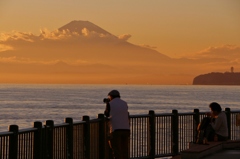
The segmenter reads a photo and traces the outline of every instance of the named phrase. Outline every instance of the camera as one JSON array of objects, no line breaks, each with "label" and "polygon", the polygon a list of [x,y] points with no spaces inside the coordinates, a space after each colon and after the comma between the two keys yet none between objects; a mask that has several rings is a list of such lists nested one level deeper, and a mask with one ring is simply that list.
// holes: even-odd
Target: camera
[{"label": "camera", "polygon": [[110,102],[110,99],[109,98],[105,98],[104,97],[103,102],[106,103]]}]

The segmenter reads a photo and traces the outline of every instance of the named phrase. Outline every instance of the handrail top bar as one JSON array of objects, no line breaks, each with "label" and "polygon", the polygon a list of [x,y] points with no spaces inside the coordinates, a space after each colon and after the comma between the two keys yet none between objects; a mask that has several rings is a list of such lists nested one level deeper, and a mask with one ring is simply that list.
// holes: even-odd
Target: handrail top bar
[{"label": "handrail top bar", "polygon": [[32,132],[39,130],[36,128],[25,128],[23,129],[19,129],[19,133]]},{"label": "handrail top bar", "polygon": [[[151,115],[147,114],[138,114],[140,115],[136,114],[132,114],[132,116],[130,113],[130,117],[136,118],[139,117],[148,117]],[[170,116],[174,114],[171,113],[156,113],[155,116]],[[193,115],[197,113],[194,112],[183,112],[179,113],[178,111],[178,115]],[[203,112],[199,112],[200,115],[207,113],[209,111],[205,111]],[[240,113],[240,111],[230,111],[233,113]],[[227,112],[225,111],[223,110],[223,112]]]},{"label": "handrail top bar", "polygon": [[74,124],[72,125],[78,125],[86,123],[86,121],[77,121],[72,123]]},{"label": "handrail top bar", "polygon": [[59,124],[54,124],[54,128],[63,127],[68,126],[70,124],[68,123],[57,123]]},{"label": "handrail top bar", "polygon": [[174,114],[170,113],[156,113],[155,116],[172,116]]},{"label": "handrail top bar", "polygon": [[91,123],[98,122],[102,120],[100,119],[95,118],[88,121]]},{"label": "handrail top bar", "polygon": [[12,132],[7,131],[3,132],[0,132],[0,138],[2,136],[6,136],[11,135],[14,133]]},{"label": "handrail top bar", "polygon": [[[147,114],[134,115],[136,114],[132,115],[129,116],[132,118],[144,117],[148,117],[151,115]],[[170,113],[159,113],[155,114],[155,116],[171,116],[174,114]],[[188,112],[184,113],[178,113],[178,115],[193,115],[196,113],[192,112]]]},{"label": "handrail top bar", "polygon": [[240,113],[240,111],[234,110],[233,112],[231,109],[231,113]]},{"label": "handrail top bar", "polygon": [[141,114],[139,115],[135,114],[133,115],[129,115],[131,119],[132,118],[145,117],[149,117],[151,115],[147,114]]},{"label": "handrail top bar", "polygon": [[194,112],[187,112],[183,113],[177,113],[180,115],[193,115],[197,113]]}]

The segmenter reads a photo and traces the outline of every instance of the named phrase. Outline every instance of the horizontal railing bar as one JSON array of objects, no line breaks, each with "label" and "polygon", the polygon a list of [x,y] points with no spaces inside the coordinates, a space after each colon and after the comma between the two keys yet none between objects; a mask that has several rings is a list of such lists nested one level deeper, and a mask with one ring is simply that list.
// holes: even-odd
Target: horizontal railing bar
[{"label": "horizontal railing bar", "polygon": [[161,116],[173,116],[173,114],[171,113],[160,113],[162,114],[159,113],[154,115],[158,117]]},{"label": "horizontal railing bar", "polygon": [[231,113],[240,113],[240,111],[231,111]]},{"label": "horizontal railing bar", "polygon": [[33,132],[39,130],[36,128],[27,128],[23,129],[20,129],[18,133],[20,134],[29,132]]},{"label": "horizontal railing bar", "polygon": [[69,125],[69,123],[63,123],[59,124],[54,124],[54,128],[65,127]]},{"label": "horizontal railing bar", "polygon": [[138,115],[130,115],[130,118],[138,118],[145,117],[149,117],[151,115],[145,114],[142,114]]},{"label": "horizontal railing bar", "polygon": [[193,112],[187,112],[185,113],[178,113],[178,115],[181,115],[184,116],[182,115],[187,116],[191,116],[197,114]]},{"label": "horizontal railing bar", "polygon": [[73,122],[73,125],[82,125],[86,123],[86,121],[79,121],[77,122]]},{"label": "horizontal railing bar", "polygon": [[199,115],[204,115],[208,112],[199,112]]},{"label": "horizontal railing bar", "polygon": [[102,120],[103,119],[93,119],[88,121],[90,122],[88,123],[96,123]]},{"label": "horizontal railing bar", "polygon": [[13,134],[13,132],[6,131],[4,132],[0,132],[0,137],[4,136],[8,136]]}]

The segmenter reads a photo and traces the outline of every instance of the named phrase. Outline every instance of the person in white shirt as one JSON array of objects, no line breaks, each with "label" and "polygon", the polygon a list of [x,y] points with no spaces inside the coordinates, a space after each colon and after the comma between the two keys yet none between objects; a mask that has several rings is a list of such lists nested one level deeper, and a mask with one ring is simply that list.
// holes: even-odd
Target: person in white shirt
[{"label": "person in white shirt", "polygon": [[211,123],[210,124],[214,132],[214,135],[217,136],[217,140],[220,141],[224,141],[228,139],[228,131],[227,118],[225,112],[222,112],[222,108],[221,107],[218,103],[214,102],[212,102],[209,106],[211,110],[211,113],[207,113],[207,115],[213,119]]},{"label": "person in white shirt", "polygon": [[110,137],[109,144],[112,149],[114,159],[128,159],[129,157],[129,149],[130,129],[129,114],[128,109],[128,105],[124,100],[120,99],[120,95],[119,91],[115,90],[113,90],[108,93],[108,102],[106,102],[106,108],[104,112],[105,116],[108,117],[109,121],[110,133]]}]

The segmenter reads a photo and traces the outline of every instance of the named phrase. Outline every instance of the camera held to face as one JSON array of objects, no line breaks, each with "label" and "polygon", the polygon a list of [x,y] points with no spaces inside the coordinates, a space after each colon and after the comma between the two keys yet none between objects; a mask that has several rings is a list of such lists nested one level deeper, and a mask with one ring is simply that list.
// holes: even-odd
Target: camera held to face
[{"label": "camera held to face", "polygon": [[104,97],[103,102],[106,103],[110,102],[110,99],[109,98],[105,98]]}]

